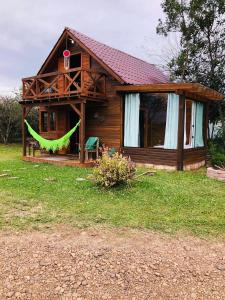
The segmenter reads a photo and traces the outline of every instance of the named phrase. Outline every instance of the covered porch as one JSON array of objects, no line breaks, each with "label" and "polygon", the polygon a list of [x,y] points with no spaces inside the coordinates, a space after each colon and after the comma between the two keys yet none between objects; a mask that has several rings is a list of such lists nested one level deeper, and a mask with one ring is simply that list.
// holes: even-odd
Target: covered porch
[{"label": "covered porch", "polygon": [[48,154],[42,155],[44,154],[40,154],[36,156],[24,156],[23,159],[25,161],[31,162],[39,164],[40,163],[44,163],[51,164],[59,166],[63,166],[80,167],[93,167],[94,165],[94,161],[86,161],[83,163],[81,163],[79,157],[77,156],[69,155],[51,154],[53,155]]},{"label": "covered porch", "polygon": [[[54,99],[36,100],[31,102],[26,100],[21,102],[23,108],[22,121],[23,153],[23,160],[38,163],[46,163],[64,166],[75,166],[90,167],[94,165],[95,155],[87,155],[87,151],[85,148],[87,137],[86,115],[91,111],[96,112],[98,108],[106,105],[106,100],[98,100],[79,97],[80,98],[58,99]],[[35,145],[38,145],[32,137],[30,139],[25,121],[30,112],[33,107],[38,107],[39,111],[39,132],[40,136],[49,140],[53,140],[60,138],[79,122],[81,123],[70,139],[70,145],[55,152],[50,151],[46,151]],[[34,142],[34,146],[29,146]]]}]

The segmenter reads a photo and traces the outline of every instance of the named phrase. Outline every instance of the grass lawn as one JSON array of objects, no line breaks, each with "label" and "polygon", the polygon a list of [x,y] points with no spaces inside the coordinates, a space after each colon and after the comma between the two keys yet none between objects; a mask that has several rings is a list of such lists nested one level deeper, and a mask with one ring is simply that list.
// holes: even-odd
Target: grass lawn
[{"label": "grass lawn", "polygon": [[77,178],[86,178],[92,169],[87,169],[67,167],[60,167],[44,164],[38,165],[20,160],[21,150],[20,146],[13,145],[7,146],[0,145],[0,174],[9,174],[0,178],[0,228],[14,228],[18,229],[37,228],[61,223],[84,227],[99,223],[105,225],[138,228],[148,228],[173,233],[179,231],[183,231],[200,235],[224,236],[225,226],[225,187],[224,183],[208,179],[205,175],[205,169],[193,172],[159,172],[153,177],[143,176],[129,188],[125,187],[106,191],[96,187],[87,180],[78,182]]}]

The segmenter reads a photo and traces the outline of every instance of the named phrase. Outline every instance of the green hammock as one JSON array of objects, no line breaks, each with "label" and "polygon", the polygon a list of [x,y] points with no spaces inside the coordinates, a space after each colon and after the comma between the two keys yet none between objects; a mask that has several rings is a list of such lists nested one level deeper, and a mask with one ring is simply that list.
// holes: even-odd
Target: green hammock
[{"label": "green hammock", "polygon": [[54,140],[48,140],[42,137],[32,129],[32,128],[26,120],[24,120],[28,128],[28,130],[31,135],[35,140],[39,142],[41,148],[46,150],[49,151],[51,150],[53,153],[57,151],[58,150],[60,150],[65,147],[65,148],[68,147],[68,146],[70,142],[70,138],[80,124],[80,121],[76,124],[74,128],[73,128],[67,133],[62,137],[58,139]]}]

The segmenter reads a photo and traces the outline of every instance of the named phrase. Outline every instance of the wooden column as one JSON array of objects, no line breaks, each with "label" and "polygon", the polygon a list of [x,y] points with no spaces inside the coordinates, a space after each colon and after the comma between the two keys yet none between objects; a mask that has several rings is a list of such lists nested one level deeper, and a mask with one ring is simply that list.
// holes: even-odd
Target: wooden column
[{"label": "wooden column", "polygon": [[184,123],[185,105],[185,97],[184,95],[180,95],[179,98],[179,106],[178,131],[178,138],[177,157],[177,170],[183,170],[183,162],[184,158],[183,154],[184,144]]},{"label": "wooden column", "polygon": [[80,105],[80,116],[81,120],[80,127],[79,135],[80,141],[80,162],[83,163],[84,163],[85,159],[85,114],[86,102],[82,102]]},{"label": "wooden column", "polygon": [[23,156],[26,156],[26,137],[27,135],[26,126],[24,122],[24,121],[26,117],[26,107],[23,106],[22,111],[22,138],[23,152]]}]

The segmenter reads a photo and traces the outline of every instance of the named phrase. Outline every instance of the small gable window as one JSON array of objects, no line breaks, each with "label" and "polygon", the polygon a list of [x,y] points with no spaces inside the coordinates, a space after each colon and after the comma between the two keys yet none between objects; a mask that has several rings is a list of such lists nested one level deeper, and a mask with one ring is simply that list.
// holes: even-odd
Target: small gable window
[{"label": "small gable window", "polygon": [[71,69],[76,68],[80,68],[81,66],[81,53],[79,53],[77,54],[71,55],[70,60],[70,67]]}]

